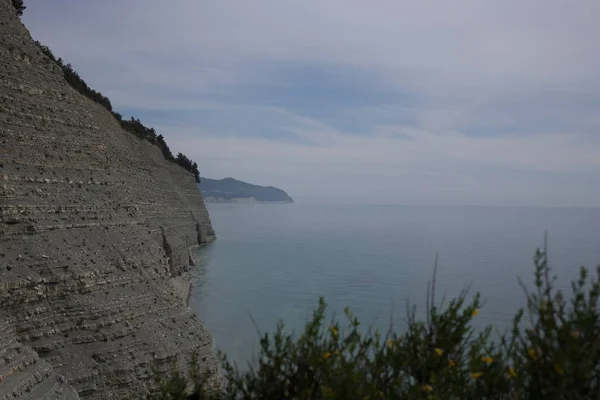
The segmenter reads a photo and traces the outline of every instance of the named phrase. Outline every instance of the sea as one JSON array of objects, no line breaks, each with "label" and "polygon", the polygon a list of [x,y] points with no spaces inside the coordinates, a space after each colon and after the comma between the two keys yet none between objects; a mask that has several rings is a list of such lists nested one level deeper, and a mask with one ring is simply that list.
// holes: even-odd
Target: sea
[{"label": "sea", "polygon": [[557,285],[568,293],[570,281],[578,277],[581,265],[595,270],[600,261],[600,209],[432,206],[359,206],[292,204],[207,204],[218,240],[198,250],[199,266],[190,299],[190,305],[213,334],[214,346],[243,367],[257,354],[260,334],[274,331],[279,321],[283,321],[287,330],[296,334],[301,330],[322,296],[328,304],[327,317],[344,321],[343,309],[347,305],[360,320],[364,329],[401,330],[406,326],[407,306],[417,308],[417,315],[423,317],[427,288],[437,256],[436,303],[450,299],[468,286],[470,295],[479,292],[484,303],[472,325],[478,330],[490,324],[502,331],[509,327],[516,311],[525,305],[525,294],[517,282],[520,278],[529,288],[533,288],[533,260],[536,249],[542,247],[547,232],[549,266],[558,278]]}]

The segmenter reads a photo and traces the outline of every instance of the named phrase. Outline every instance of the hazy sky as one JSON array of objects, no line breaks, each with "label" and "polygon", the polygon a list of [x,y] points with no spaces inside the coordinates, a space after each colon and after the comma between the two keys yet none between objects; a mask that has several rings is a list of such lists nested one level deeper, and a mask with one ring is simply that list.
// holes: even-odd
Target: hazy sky
[{"label": "hazy sky", "polygon": [[600,2],[596,0],[561,1],[547,0],[360,1],[350,0],[134,0],[120,1],[26,0],[27,9],[23,18],[32,35],[72,65],[91,86],[109,97],[115,108],[126,116],[134,115],[163,134],[174,153],[180,151],[198,161],[203,176],[218,178],[230,176],[255,183],[279,186],[298,199],[332,201],[342,199],[350,203],[549,205],[600,206]]}]

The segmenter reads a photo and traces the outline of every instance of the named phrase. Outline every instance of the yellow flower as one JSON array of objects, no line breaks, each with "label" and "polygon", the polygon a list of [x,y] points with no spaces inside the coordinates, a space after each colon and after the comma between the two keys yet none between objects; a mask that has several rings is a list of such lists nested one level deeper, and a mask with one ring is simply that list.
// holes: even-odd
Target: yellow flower
[{"label": "yellow flower", "polygon": [[470,374],[472,379],[477,379],[483,375],[483,372],[473,372]]},{"label": "yellow flower", "polygon": [[509,376],[513,377],[517,377],[517,375],[513,367],[508,367],[508,372]]},{"label": "yellow flower", "polygon": [[479,312],[477,308],[475,308],[472,313],[472,316],[477,316]]},{"label": "yellow flower", "polygon": [[535,349],[531,348],[528,349],[528,354],[530,358],[535,359],[536,357],[536,353]]},{"label": "yellow flower", "polygon": [[392,349],[390,348],[392,348],[394,343],[393,344],[393,339],[392,341],[391,339],[387,341],[387,344],[388,348]]},{"label": "yellow flower", "polygon": [[564,371],[560,365],[556,364],[554,364],[554,368],[556,372],[560,375],[564,375]]},{"label": "yellow flower", "polygon": [[451,368],[456,366],[456,362],[453,360],[449,360],[448,363]]},{"label": "yellow flower", "polygon": [[330,358],[332,355],[330,352],[326,352],[324,355],[324,359],[326,360]]},{"label": "yellow flower", "polygon": [[430,385],[425,385],[421,386],[421,389],[426,392],[431,392],[433,391],[433,387]]},{"label": "yellow flower", "polygon": [[439,348],[435,348],[435,350],[434,348],[435,352],[438,356],[442,356],[444,352],[443,350]]},{"label": "yellow flower", "polygon": [[487,356],[485,357],[481,357],[481,360],[487,364],[488,365],[490,365],[493,361],[492,357]]},{"label": "yellow flower", "polygon": [[334,338],[337,338],[338,334],[338,332],[334,325],[330,326],[330,328],[329,328]]},{"label": "yellow flower", "polygon": [[577,330],[572,330],[570,333],[572,337],[576,339],[579,338],[580,334],[581,333]]}]

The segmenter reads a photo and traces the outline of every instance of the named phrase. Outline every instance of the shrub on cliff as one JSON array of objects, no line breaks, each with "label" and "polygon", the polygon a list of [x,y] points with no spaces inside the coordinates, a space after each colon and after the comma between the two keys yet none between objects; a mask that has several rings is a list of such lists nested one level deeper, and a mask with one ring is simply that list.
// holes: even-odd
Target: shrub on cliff
[{"label": "shrub on cliff", "polygon": [[[61,57],[57,59],[49,48],[36,40],[36,44],[42,53],[61,68],[65,79],[69,84],[73,88],[83,95],[107,109],[119,123],[122,129],[133,134],[139,138],[145,140],[158,147],[166,160],[175,163],[193,174],[197,183],[200,183],[200,175],[197,163],[193,161],[181,153],[178,154],[177,158],[173,156],[172,152],[161,134],[157,134],[154,128],[145,126],[140,120],[132,116],[129,120],[123,119],[122,115],[114,110],[109,99],[101,93],[91,89],[70,64],[65,64]],[[16,0],[12,0],[14,5]],[[26,8],[22,5],[22,9]]]},{"label": "shrub on cliff", "polygon": [[600,391],[600,317],[598,309],[600,266],[595,277],[589,277],[587,269],[581,268],[579,280],[573,282],[570,299],[554,287],[555,278],[551,278],[545,251],[537,251],[535,259],[535,290],[531,293],[523,286],[528,307],[515,315],[512,329],[506,332],[495,342],[490,338],[491,326],[478,333],[471,326],[471,321],[481,312],[478,293],[468,302],[466,290],[445,305],[436,305],[434,288],[428,292],[428,311],[425,321],[416,318],[414,309],[408,310],[408,326],[404,331],[382,333],[363,329],[350,310],[345,309],[346,321],[344,325],[337,321],[325,322],[326,305],[322,299],[300,337],[286,333],[281,324],[273,335],[265,334],[260,341],[260,355],[247,371],[240,370],[222,355],[225,382],[222,392],[210,393],[203,388],[201,379],[191,379],[196,383],[194,390],[186,391],[181,375],[175,374],[165,380],[159,393],[160,399],[201,398],[228,399],[543,399],[596,399]]},{"label": "shrub on cliff", "polygon": [[193,173],[195,177],[197,183],[200,183],[200,175],[197,163],[193,161],[181,153],[178,153],[175,159],[175,162],[182,167],[187,170]]},{"label": "shrub on cliff", "polygon": [[22,16],[24,11],[26,9],[26,5],[25,7],[23,0],[12,0],[12,4],[16,11],[16,13],[18,16]]}]

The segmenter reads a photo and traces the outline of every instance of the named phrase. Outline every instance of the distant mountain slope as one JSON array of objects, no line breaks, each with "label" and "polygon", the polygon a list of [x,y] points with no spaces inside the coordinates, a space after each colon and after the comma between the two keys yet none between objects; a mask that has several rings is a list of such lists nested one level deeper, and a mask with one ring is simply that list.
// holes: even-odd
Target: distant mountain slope
[{"label": "distant mountain slope", "polygon": [[247,183],[229,177],[219,180],[202,177],[201,182],[198,186],[202,192],[205,202],[220,203],[226,202],[247,203],[294,203],[293,199],[283,190],[270,186],[266,187]]}]

